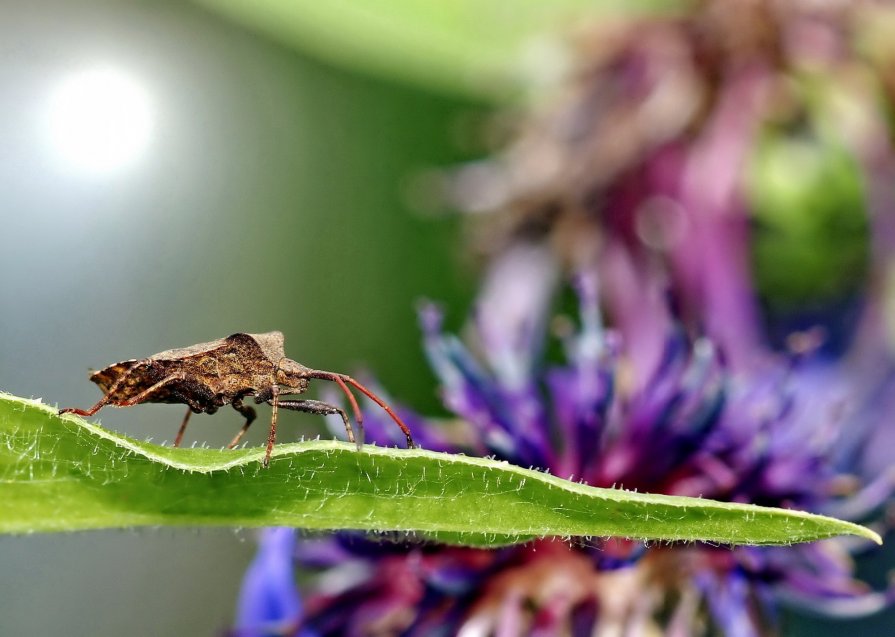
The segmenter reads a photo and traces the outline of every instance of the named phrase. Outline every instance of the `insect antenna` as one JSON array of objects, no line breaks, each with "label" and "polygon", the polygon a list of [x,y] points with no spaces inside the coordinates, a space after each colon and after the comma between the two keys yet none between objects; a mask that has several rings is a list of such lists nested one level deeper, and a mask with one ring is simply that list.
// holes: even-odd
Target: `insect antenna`
[{"label": "insect antenna", "polygon": [[409,429],[396,413],[378,396],[355,379],[347,375],[318,370],[312,370],[308,377],[336,382],[347,396],[355,414],[361,438],[363,434],[363,422],[361,413],[355,397],[346,384],[350,384],[381,407],[399,427],[405,435],[408,449],[416,447]]},{"label": "insect antenna", "polygon": [[364,442],[365,435],[364,431],[363,416],[356,399],[354,395],[347,386],[343,378],[338,374],[333,374],[329,380],[336,382],[348,398],[350,404],[357,424],[358,430],[356,437],[357,450],[361,449]]}]

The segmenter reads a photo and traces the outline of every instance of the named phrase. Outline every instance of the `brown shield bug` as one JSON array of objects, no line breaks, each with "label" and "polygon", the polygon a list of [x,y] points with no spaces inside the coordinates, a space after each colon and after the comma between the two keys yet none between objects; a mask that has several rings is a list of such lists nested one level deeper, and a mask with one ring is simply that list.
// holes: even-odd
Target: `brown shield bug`
[{"label": "brown shield bug", "polygon": [[[415,447],[410,430],[383,400],[350,376],[332,372],[310,369],[284,356],[284,334],[276,331],[262,334],[237,333],[222,339],[185,348],[168,350],[143,359],[133,359],[114,364],[93,373],[89,378],[103,390],[104,396],[89,409],[66,408],[59,411],[90,417],[106,405],[126,407],[148,402],[186,404],[188,409],[175,439],[174,446],[180,446],[191,413],[214,413],[227,403],[247,419],[227,448],[234,448],[256,418],[255,408],[243,404],[243,399],[250,397],[258,404],[266,402],[273,407],[264,463],[268,467],[276,436],[278,407],[316,414],[339,414],[343,420],[349,441],[356,442],[359,450],[363,442],[363,418],[357,402],[348,385],[355,387],[385,410],[406,436],[408,449]],[[357,437],[343,408],[317,400],[281,399],[279,395],[296,395],[306,392],[310,379],[321,379],[335,382],[346,395],[355,415],[358,428]]]}]

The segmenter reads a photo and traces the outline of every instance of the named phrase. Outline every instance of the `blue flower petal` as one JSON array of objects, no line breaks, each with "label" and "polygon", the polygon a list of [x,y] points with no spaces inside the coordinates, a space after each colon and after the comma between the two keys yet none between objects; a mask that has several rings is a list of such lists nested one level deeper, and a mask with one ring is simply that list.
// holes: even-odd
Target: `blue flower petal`
[{"label": "blue flower petal", "polygon": [[310,637],[314,634],[300,627],[302,616],[302,601],[294,579],[293,564],[295,545],[295,530],[288,528],[270,528],[262,531],[258,553],[246,573],[239,598],[236,623],[236,634],[242,637],[258,637],[291,635]]}]

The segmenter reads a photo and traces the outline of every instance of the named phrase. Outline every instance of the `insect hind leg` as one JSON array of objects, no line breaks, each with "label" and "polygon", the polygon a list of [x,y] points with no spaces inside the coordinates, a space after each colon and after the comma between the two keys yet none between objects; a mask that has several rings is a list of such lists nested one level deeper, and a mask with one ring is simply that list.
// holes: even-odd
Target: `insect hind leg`
[{"label": "insect hind leg", "polygon": [[84,417],[88,417],[93,415],[106,405],[112,402],[112,397],[125,380],[129,374],[124,374],[113,384],[99,401],[90,408],[86,410],[75,408],[65,408],[58,411],[59,416],[66,413],[72,413]]},{"label": "insect hind leg", "polygon": [[61,409],[57,412],[60,415],[68,413],[72,413],[84,417],[88,417],[93,415],[106,405],[111,402],[108,394],[102,397],[99,401],[90,408],[85,410],[78,408],[67,408]]}]

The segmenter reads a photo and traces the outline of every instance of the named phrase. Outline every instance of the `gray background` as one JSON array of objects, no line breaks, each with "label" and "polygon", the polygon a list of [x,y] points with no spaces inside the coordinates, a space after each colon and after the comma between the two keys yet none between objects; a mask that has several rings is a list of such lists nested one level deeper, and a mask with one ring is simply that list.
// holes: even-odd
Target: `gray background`
[{"label": "gray background", "polygon": [[[392,394],[426,412],[435,407],[434,383],[421,353],[413,305],[421,295],[447,301],[458,321],[472,293],[471,271],[456,259],[457,224],[411,212],[403,202],[402,189],[418,168],[448,164],[460,158],[449,138],[455,120],[469,105],[329,69],[183,2],[39,2],[2,3],[0,26],[0,216],[3,231],[0,270],[0,389],[64,406],[90,406],[100,393],[87,379],[87,369],[240,331],[283,330],[288,355],[311,366],[347,371],[373,370]],[[0,635],[212,634],[230,624],[241,575],[253,551],[253,534],[246,530],[143,530],[0,538]],[[108,62],[140,78],[154,99],[157,118],[152,145],[143,161],[124,173],[93,178],[66,172],[40,142],[44,102],[65,72]],[[101,424],[137,436],[171,441],[182,415],[180,406],[149,406],[100,412]],[[186,440],[224,445],[241,425],[237,413],[194,417]],[[281,441],[319,431],[320,418],[292,413],[284,415]],[[249,444],[260,444],[266,428],[256,424]]]}]

